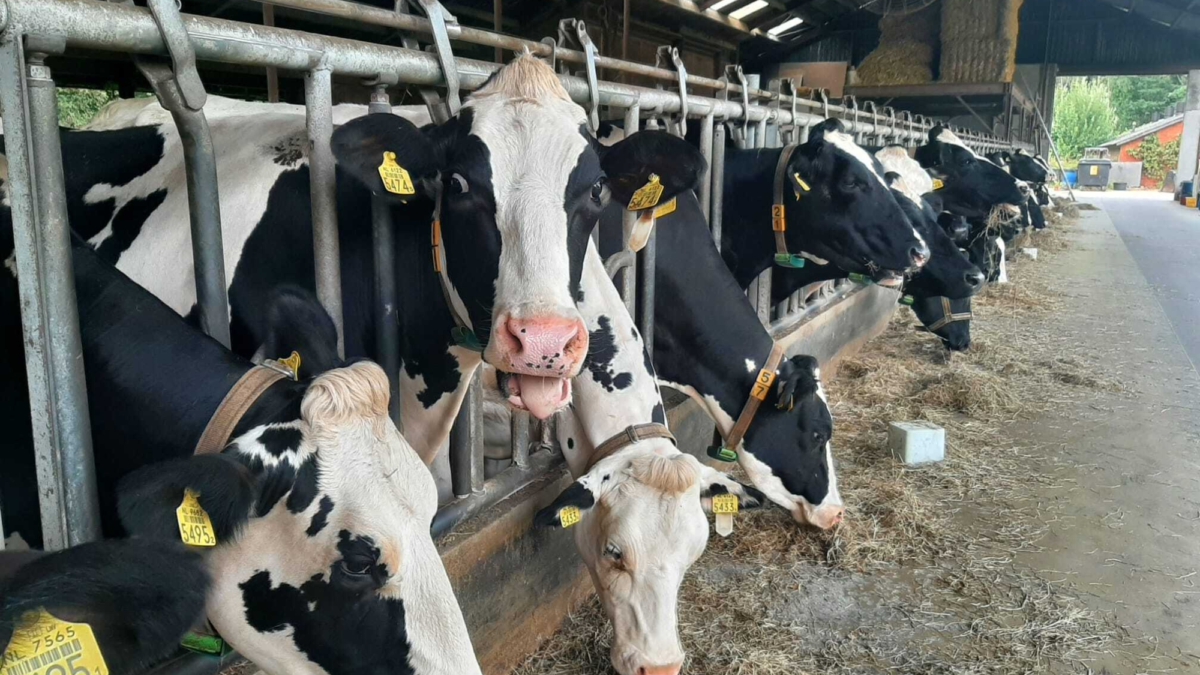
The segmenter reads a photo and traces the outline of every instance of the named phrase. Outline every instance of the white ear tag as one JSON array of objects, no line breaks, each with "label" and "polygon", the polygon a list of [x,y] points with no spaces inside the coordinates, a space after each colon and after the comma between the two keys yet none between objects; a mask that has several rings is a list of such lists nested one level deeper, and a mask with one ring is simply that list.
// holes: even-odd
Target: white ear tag
[{"label": "white ear tag", "polygon": [[627,240],[628,241],[627,248],[635,253],[641,251],[646,245],[656,223],[655,210],[648,209],[639,212],[631,227]]},{"label": "white ear tag", "polygon": [[715,515],[715,529],[718,534],[723,537],[727,537],[732,533],[734,516],[738,510],[738,499],[736,495],[727,493],[726,494],[716,495],[712,497],[712,510]]}]

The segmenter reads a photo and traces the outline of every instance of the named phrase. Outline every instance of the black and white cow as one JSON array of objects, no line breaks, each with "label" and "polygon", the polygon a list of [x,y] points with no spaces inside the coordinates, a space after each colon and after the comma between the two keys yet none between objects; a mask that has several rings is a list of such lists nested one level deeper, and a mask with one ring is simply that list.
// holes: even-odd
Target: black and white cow
[{"label": "black and white cow", "polygon": [[[15,627],[26,627],[31,616],[43,610],[58,620],[89,626],[109,672],[136,675],[178,649],[180,638],[202,618],[210,579],[202,554],[179,543],[131,539],[84,544],[51,554],[36,552],[0,552],[0,646],[9,645]],[[31,644],[29,653],[8,653],[11,659],[24,659],[46,650]],[[76,650],[67,663],[76,665],[83,653]],[[63,634],[68,639],[78,638],[73,627]],[[5,672],[19,672],[14,662]]]},{"label": "black and white cow", "polygon": [[1002,168],[971,150],[951,131],[939,125],[930,130],[928,143],[917,148],[914,158],[944,184],[938,191],[948,212],[968,217],[987,218],[994,206],[1003,205],[1018,207],[1025,203],[1029,195],[1022,191],[1017,180]]},{"label": "black and white cow", "polygon": [[620,675],[677,675],[685,657],[678,635],[678,592],[685,573],[705,549],[708,536],[707,516],[713,494],[736,494],[742,509],[762,505],[762,494],[705,465],[664,438],[643,439],[603,458],[593,457],[594,447],[634,425],[653,422],[666,425],[666,418],[653,367],[636,326],[604,270],[594,245],[589,247],[582,274],[580,311],[587,319],[592,342],[582,373],[575,379],[576,397],[569,410],[557,416],[559,441],[576,481],[535,517],[535,526],[562,526],[561,510],[570,506],[580,510],[580,522],[574,526],[575,542],[614,630],[610,661]]},{"label": "black and white cow", "polygon": [[[659,218],[657,240],[654,364],[660,383],[689,395],[713,418],[723,435],[729,434],[774,343],[713,246],[699,202],[692,192],[679,195],[675,212]],[[758,489],[799,521],[827,529],[840,522],[844,511],[831,454],[832,420],[821,388],[817,361],[810,356],[797,356],[781,362],[772,394],[758,411],[743,440],[737,460]],[[602,218],[601,233],[602,249],[610,255],[623,246],[620,208],[609,207]]]},{"label": "black and white cow", "polygon": [[1022,207],[1022,221],[1036,230],[1044,229],[1046,225],[1045,219],[1039,205],[1048,203],[1048,193],[1045,184],[1050,175],[1049,168],[1041,160],[1019,149],[1016,153],[1005,151],[998,151],[988,154],[987,158],[1003,168],[1015,178],[1026,186],[1030,193]]},{"label": "black and white cow", "polygon": [[914,297],[911,307],[918,320],[927,328],[938,326],[930,331],[941,339],[943,345],[950,351],[964,351],[970,347],[970,318],[960,318],[947,322],[943,321],[946,317],[946,302],[952,315],[968,316],[971,311],[971,298],[952,299],[936,296]]},{"label": "black and white cow", "polygon": [[[382,369],[367,360],[330,370],[308,381],[278,380],[242,416],[222,453],[193,456],[196,444],[226,393],[252,366],[208,338],[77,240],[73,256],[102,528],[107,537],[131,534],[166,542],[180,541],[176,512],[190,489],[211,519],[217,544],[203,556],[210,582],[205,613],[226,640],[271,675],[299,673],[480,673],[463,619],[428,528],[438,503],[433,478],[387,416],[388,384]],[[3,380],[5,441],[0,478],[6,533],[15,531],[35,547],[41,544],[33,448],[22,360],[18,358]],[[15,277],[0,273],[0,301],[6,354],[21,353]],[[188,581],[173,577],[188,567],[156,569],[176,586]],[[125,611],[137,611],[128,598],[109,598]],[[57,583],[72,584],[71,573]]]},{"label": "black and white cow", "polygon": [[[879,163],[841,130],[841,123],[832,118],[811,129],[809,140],[796,149],[786,170],[785,209],[789,252],[806,254],[851,272],[894,278],[925,263],[929,253],[927,245],[915,231],[888,188]],[[772,264],[776,248],[771,217],[774,178],[781,149],[727,150],[725,155],[721,254],[742,289]]]}]

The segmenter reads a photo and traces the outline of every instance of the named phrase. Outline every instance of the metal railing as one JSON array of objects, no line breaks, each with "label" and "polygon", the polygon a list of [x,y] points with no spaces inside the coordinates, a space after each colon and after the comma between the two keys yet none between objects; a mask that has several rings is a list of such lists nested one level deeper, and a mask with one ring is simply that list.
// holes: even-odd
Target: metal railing
[{"label": "metal railing", "polygon": [[[162,102],[180,125],[191,206],[198,303],[208,331],[227,341],[228,329],[217,317],[227,317],[213,149],[203,112],[204,91],[194,67],[198,60],[304,73],[318,298],[334,317],[342,341],[333,158],[329,149],[333,76],[356,77],[372,90],[372,114],[388,111],[387,85],[404,84],[418,86],[437,122],[456,112],[460,90],[475,90],[501,65],[453,56],[452,41],[530,52],[551,61],[571,98],[584,106],[594,127],[602,105],[623,118],[627,134],[669,117],[668,127],[681,136],[688,120],[701,120],[701,150],[711,167],[699,196],[719,247],[726,133],[764,148],[768,138],[804,141],[811,126],[832,115],[844,120],[853,134],[913,146],[924,139],[932,123],[922,117],[861,106],[850,97],[833,104],[823,90],[804,90],[791,81],[772,81],[766,91],[751,84],[738,67],[718,80],[686,73],[676,50],[664,48],[655,67],[598,55],[582,21],[562,21],[557,37],[537,42],[458,25],[436,0],[408,0],[426,15],[411,14],[403,5],[394,12],[340,0],[271,0],[270,4],[399,29],[431,38],[432,52],[423,52],[410,34],[400,47],[180,13],[172,0],[150,0],[150,8],[91,0],[25,0],[0,4],[0,103],[5,111],[7,161],[40,497],[46,548],[55,550],[99,536],[95,481],[73,281],[53,78],[43,58],[75,49],[127,53],[138,59]],[[439,510],[432,527],[436,535],[520,489],[562,459],[550,448],[550,426],[542,423],[536,448],[528,415],[513,415],[513,465],[492,478],[485,478],[480,383],[475,381],[452,433],[450,455],[455,501]],[[372,205],[379,359],[391,377],[393,419],[401,419],[396,384],[399,335],[388,330],[395,271],[388,209]],[[639,254],[610,261],[626,273],[620,290],[649,348],[653,345],[655,237]],[[752,294],[764,324],[801,319],[851,290],[847,283],[828,285],[811,300],[806,288],[772,310],[769,275],[763,276]],[[599,80],[600,69],[649,77],[662,83],[656,89]],[[1009,147],[1003,140],[955,128],[956,133],[980,152]],[[581,73],[568,73],[569,63],[583,67]],[[696,87],[714,91],[712,96],[697,95]],[[444,101],[432,88],[445,87]]]}]

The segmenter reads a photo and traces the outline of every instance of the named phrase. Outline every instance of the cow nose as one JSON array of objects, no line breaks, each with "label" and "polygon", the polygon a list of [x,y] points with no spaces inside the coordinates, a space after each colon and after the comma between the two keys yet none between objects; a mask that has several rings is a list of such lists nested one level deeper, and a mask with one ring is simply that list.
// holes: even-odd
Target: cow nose
[{"label": "cow nose", "polygon": [[676,664],[657,666],[640,666],[637,670],[637,675],[678,675],[681,669],[682,663]]},{"label": "cow nose", "polygon": [[976,270],[965,273],[964,278],[965,281],[968,286],[973,289],[979,289],[983,284],[985,279],[984,274],[980,271]]},{"label": "cow nose", "polygon": [[560,317],[540,317],[522,318],[510,317],[504,327],[511,338],[508,359],[513,373],[552,377],[569,377],[573,368],[585,355],[587,347],[587,334],[580,320]]},{"label": "cow nose", "polygon": [[923,241],[919,246],[914,246],[909,249],[910,258],[913,265],[919,267],[925,264],[928,260],[930,252],[928,247]]}]

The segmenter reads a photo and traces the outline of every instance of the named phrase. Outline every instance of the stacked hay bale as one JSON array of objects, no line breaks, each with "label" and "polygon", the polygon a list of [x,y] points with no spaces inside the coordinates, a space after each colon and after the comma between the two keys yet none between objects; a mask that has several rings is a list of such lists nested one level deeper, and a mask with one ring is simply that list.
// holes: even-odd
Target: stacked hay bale
[{"label": "stacked hay bale", "polygon": [[927,83],[933,81],[933,72],[941,22],[939,5],[935,4],[920,11],[907,14],[887,14],[879,20],[881,35],[879,46],[867,56],[858,68],[859,83],[863,85],[890,85]]},{"label": "stacked hay bale", "polygon": [[1018,16],[1022,0],[943,0],[941,14],[941,34],[947,38],[942,41],[940,64],[940,81],[966,83],[993,82],[1011,82],[1014,74],[1018,31]]}]

